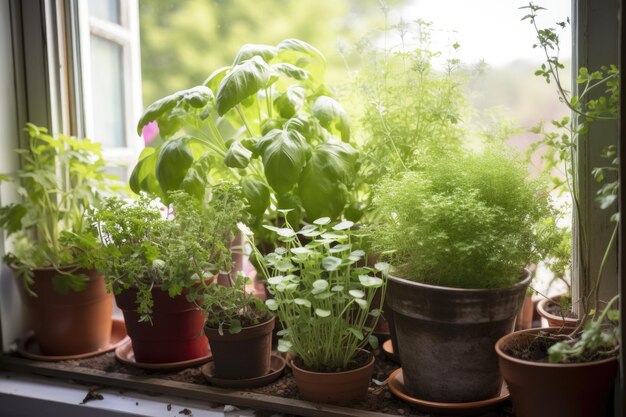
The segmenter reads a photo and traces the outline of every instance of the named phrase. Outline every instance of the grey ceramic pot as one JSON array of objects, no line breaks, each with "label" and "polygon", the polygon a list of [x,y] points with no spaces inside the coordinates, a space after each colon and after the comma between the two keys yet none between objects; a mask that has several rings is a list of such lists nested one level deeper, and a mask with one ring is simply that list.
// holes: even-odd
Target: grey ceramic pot
[{"label": "grey ceramic pot", "polygon": [[446,403],[479,401],[495,397],[500,393],[502,382],[498,369],[498,361],[494,346],[498,339],[513,331],[515,319],[522,305],[531,274],[525,269],[524,274],[519,283],[509,288],[495,289],[463,289],[426,285],[393,276],[389,277],[386,299],[389,306],[394,311],[394,321],[403,373],[405,388],[411,396],[423,400]]}]

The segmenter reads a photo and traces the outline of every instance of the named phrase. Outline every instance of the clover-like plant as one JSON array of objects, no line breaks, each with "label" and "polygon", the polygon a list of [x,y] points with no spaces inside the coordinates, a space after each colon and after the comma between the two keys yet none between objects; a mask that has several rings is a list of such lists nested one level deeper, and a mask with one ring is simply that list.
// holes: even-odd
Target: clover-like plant
[{"label": "clover-like plant", "polygon": [[325,60],[320,51],[305,42],[295,39],[286,39],[275,46],[247,44],[240,49],[231,66],[215,70],[202,85],[174,93],[151,104],[138,122],[138,134],[147,123],[157,121],[161,141],[143,151],[131,177],[130,184],[134,192],[145,191],[164,197],[167,191],[181,189],[201,195],[206,184],[226,177],[239,180],[247,203],[247,208],[254,218],[252,225],[257,235],[269,235],[261,226],[265,222],[276,222],[278,209],[290,209],[289,217],[292,224],[297,225],[302,217],[312,219],[324,216],[338,218],[350,201],[350,190],[358,168],[356,149],[349,144],[350,128],[347,114],[323,84]]},{"label": "clover-like plant", "polygon": [[285,227],[264,226],[276,234],[281,245],[264,257],[259,253],[261,272],[266,276],[268,289],[273,298],[265,301],[270,310],[275,311],[283,327],[278,347],[279,351],[290,351],[296,354],[307,369],[318,371],[332,371],[349,369],[361,347],[369,343],[374,349],[379,341],[371,334],[382,311],[373,301],[378,290],[383,298],[389,266],[385,263],[377,263],[374,268],[368,267],[368,258],[365,252],[359,248],[364,235],[352,230],[353,222],[343,221],[333,225],[330,218],[324,216],[296,231],[287,221]]}]

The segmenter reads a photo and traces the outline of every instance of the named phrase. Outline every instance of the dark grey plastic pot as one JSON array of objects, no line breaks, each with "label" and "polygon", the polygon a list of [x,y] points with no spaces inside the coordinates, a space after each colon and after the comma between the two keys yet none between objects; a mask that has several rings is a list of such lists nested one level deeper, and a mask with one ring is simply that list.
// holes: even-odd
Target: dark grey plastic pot
[{"label": "dark grey plastic pot", "polygon": [[498,361],[494,348],[495,343],[503,336],[513,331],[515,319],[521,307],[530,279],[530,273],[526,269],[520,282],[509,288],[495,289],[460,289],[423,284],[396,277],[390,276],[387,289],[387,303],[394,313],[394,320],[404,380],[405,388],[411,396],[423,400],[446,403],[479,401],[495,397],[500,393],[502,382],[498,369]]}]

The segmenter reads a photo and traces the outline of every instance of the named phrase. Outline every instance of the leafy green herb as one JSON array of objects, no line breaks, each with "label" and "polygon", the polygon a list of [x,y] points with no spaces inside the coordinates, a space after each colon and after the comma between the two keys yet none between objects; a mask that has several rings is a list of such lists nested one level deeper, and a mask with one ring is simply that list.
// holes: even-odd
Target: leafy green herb
[{"label": "leafy green herb", "polygon": [[[360,347],[368,343],[376,348],[378,340],[371,335],[381,311],[373,302],[376,291],[384,298],[388,265],[381,263],[372,268],[367,266],[367,256],[359,247],[364,235],[352,231],[353,223],[347,220],[333,225],[329,217],[318,219],[312,224],[295,231],[287,220],[284,228],[265,226],[274,233],[282,244],[264,257],[255,249],[259,260],[260,271],[267,278],[267,288],[274,298],[267,300],[266,306],[277,314],[283,326],[278,347],[279,351],[292,351],[302,360],[307,368],[318,371],[345,369],[352,363]],[[252,237],[248,232],[247,237],[252,244]]]},{"label": "leafy green herb", "polygon": [[84,257],[95,264],[105,277],[105,282],[116,294],[125,289],[134,288],[138,290],[137,309],[142,321],[150,321],[153,306],[151,290],[157,287],[166,292],[172,297],[183,294],[190,300],[199,302],[203,299],[204,283],[220,271],[230,271],[232,264],[231,252],[228,245],[232,241],[236,223],[240,218],[244,206],[238,187],[225,183],[213,188],[210,196],[203,200],[199,200],[182,191],[168,193],[169,206],[162,206],[145,195],[132,203],[116,199],[109,199],[91,212],[92,234],[89,239],[94,249],[83,253]]},{"label": "leafy green herb", "polygon": [[[106,173],[100,145],[84,139],[62,135],[50,135],[45,128],[28,123],[24,129],[29,135],[28,148],[15,151],[20,155],[21,168],[11,175],[0,175],[0,182],[14,182],[21,201],[0,208],[0,225],[13,240],[13,251],[5,256],[5,262],[15,266],[23,279],[26,289],[34,296],[30,288],[33,268],[54,267],[58,274],[54,281],[56,290],[64,293],[71,289],[78,292],[86,286],[86,276],[73,273],[80,267],[91,268],[93,264],[81,262],[76,252],[87,232],[89,223],[85,218],[85,213],[90,206],[124,189],[115,177]],[[81,237],[70,244],[62,239],[64,233],[71,233]]]},{"label": "leafy green herb", "polygon": [[421,282],[451,287],[470,288],[506,287],[518,282],[524,267],[541,258],[539,251],[543,237],[537,233],[537,223],[549,219],[551,212],[547,194],[539,180],[529,179],[526,167],[505,149],[506,144],[493,142],[481,153],[471,153],[424,161],[423,167],[396,178],[385,179],[377,189],[375,203],[380,215],[380,222],[372,226],[373,247],[381,252],[393,250],[390,256],[401,277]]},{"label": "leafy green herb", "polygon": [[247,292],[245,286],[251,282],[250,279],[239,272],[235,280],[231,281],[230,286],[221,285],[214,281],[210,284],[206,285],[201,298],[200,306],[207,316],[206,327],[218,329],[219,334],[223,334],[225,329],[231,334],[239,333],[243,327],[248,327],[268,320],[271,316],[268,308],[263,301],[254,295]]}]

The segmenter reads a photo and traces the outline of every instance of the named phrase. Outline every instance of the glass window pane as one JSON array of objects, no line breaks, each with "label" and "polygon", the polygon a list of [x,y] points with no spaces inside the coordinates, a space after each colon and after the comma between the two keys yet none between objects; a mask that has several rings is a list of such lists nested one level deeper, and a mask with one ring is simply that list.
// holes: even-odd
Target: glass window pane
[{"label": "glass window pane", "polygon": [[89,0],[89,14],[94,17],[116,23],[121,25],[120,14],[119,0]]},{"label": "glass window pane", "polygon": [[123,51],[122,46],[96,36],[92,35],[91,40],[92,88],[93,116],[94,126],[93,139],[103,143],[103,147],[125,147],[125,115],[123,73],[122,61],[123,57]]}]

